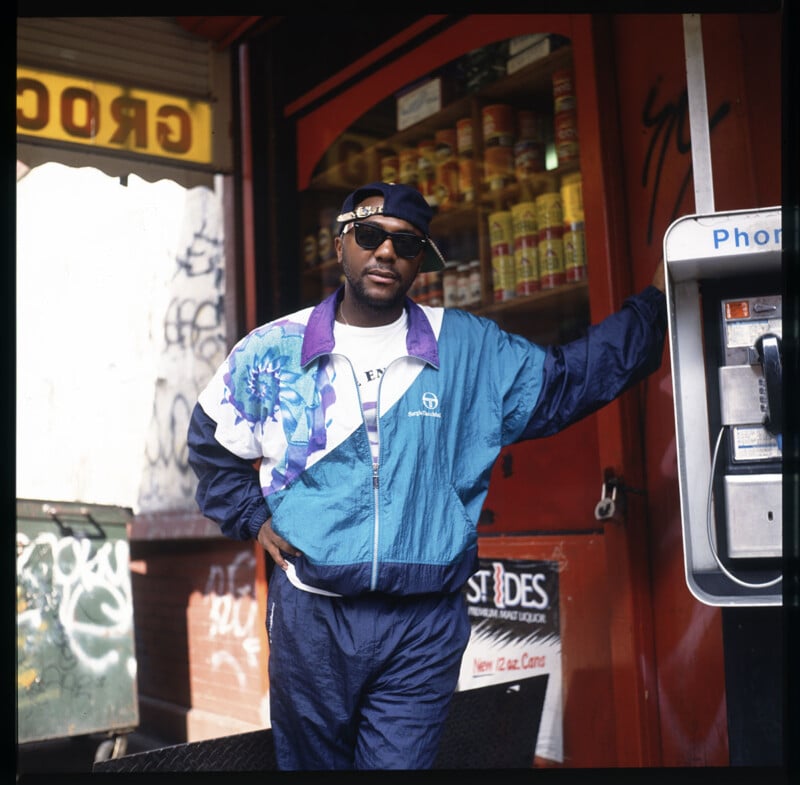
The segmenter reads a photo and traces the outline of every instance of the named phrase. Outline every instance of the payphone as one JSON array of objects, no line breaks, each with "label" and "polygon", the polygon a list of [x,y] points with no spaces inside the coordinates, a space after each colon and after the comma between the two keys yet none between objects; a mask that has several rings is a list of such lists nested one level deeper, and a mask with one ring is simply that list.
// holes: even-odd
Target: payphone
[{"label": "payphone", "polygon": [[745,211],[719,212],[681,217],[668,228],[664,240],[669,330],[686,581],[694,596],[706,604],[721,606],[779,605],[781,601],[782,511],[782,381],[781,209],[777,207]]}]

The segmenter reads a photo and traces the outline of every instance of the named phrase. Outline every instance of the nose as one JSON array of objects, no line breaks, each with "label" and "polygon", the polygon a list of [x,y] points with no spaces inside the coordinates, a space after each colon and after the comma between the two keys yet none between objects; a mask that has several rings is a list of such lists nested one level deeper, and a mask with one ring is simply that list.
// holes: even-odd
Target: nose
[{"label": "nose", "polygon": [[374,256],[377,258],[393,260],[397,258],[396,252],[391,238],[387,236],[381,244],[374,249]]}]

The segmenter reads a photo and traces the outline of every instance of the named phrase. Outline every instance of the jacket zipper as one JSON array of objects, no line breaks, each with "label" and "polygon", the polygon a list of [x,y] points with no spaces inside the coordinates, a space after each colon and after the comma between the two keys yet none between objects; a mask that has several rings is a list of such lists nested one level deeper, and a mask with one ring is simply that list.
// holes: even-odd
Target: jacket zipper
[{"label": "jacket zipper", "polygon": [[373,592],[377,588],[379,562],[378,558],[379,546],[380,519],[379,498],[379,491],[380,487],[379,474],[380,461],[382,449],[380,415],[380,398],[383,381],[390,366],[396,360],[392,360],[386,367],[379,381],[376,396],[375,420],[376,426],[377,448],[378,455],[373,460],[373,471],[372,478],[374,515],[373,538],[373,559],[370,584],[370,588]]},{"label": "jacket zipper", "polygon": [[[370,590],[374,590],[377,584],[378,560],[379,520],[379,462],[372,459],[372,465],[373,469],[372,474],[373,502],[374,519],[373,524],[373,552],[370,581]],[[353,380],[356,386],[356,390],[363,427],[367,438],[367,444],[369,449],[369,435],[363,411],[363,405],[356,375],[351,362],[345,355],[339,355],[346,361],[350,367]],[[380,456],[380,437],[379,406],[381,379],[379,383],[376,399],[376,425],[378,436],[378,451]]]},{"label": "jacket zipper", "polygon": [[[378,558],[380,523],[379,494],[380,484],[379,477],[380,455],[382,448],[380,432],[380,394],[383,381],[390,366],[401,358],[396,358],[387,365],[379,382],[376,398],[376,425],[378,449],[378,460],[373,460],[372,482],[374,519],[373,524],[373,552],[370,583],[370,590],[374,591],[377,586],[379,562]],[[367,425],[363,412],[363,406],[356,376],[351,363],[346,356],[340,355],[348,362],[355,384],[361,412],[362,424],[366,433],[369,446],[369,435],[367,429]]]},{"label": "jacket zipper", "polygon": [[379,467],[378,463],[373,463],[373,473],[372,477],[374,512],[373,545],[373,559],[370,584],[370,589],[374,591],[377,585],[378,557],[379,515]]}]

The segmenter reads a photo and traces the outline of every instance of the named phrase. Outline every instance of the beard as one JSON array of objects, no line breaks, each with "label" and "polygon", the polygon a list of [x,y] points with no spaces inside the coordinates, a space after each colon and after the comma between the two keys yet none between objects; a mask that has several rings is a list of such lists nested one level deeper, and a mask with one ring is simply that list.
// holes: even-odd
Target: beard
[{"label": "beard", "polygon": [[400,278],[396,278],[397,286],[392,295],[387,295],[376,297],[367,292],[367,283],[365,279],[365,274],[369,268],[362,268],[360,276],[355,275],[349,265],[346,252],[342,257],[342,270],[349,286],[350,291],[357,303],[363,308],[381,312],[393,310],[404,303],[407,292],[410,288],[412,281],[405,286]]}]

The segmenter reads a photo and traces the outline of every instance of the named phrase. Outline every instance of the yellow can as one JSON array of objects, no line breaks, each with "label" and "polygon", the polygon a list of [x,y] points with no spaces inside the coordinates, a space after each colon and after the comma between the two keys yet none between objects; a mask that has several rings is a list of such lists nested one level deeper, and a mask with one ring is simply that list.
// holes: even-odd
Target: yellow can
[{"label": "yellow can", "polygon": [[538,245],[535,236],[515,238],[514,252],[515,266],[515,286],[517,295],[527,295],[539,290]]},{"label": "yellow can", "polygon": [[582,196],[582,178],[580,173],[572,173],[562,177],[561,190],[563,219],[565,223],[583,222],[584,218],[584,212]]},{"label": "yellow can", "polygon": [[551,289],[566,282],[566,277],[564,263],[564,250],[562,237],[553,237],[540,240],[538,248],[539,280],[541,289]]},{"label": "yellow can", "polygon": [[535,201],[536,205],[536,209],[537,227],[539,230],[556,227],[561,227],[563,223],[562,197],[560,192],[549,192],[537,196]]},{"label": "yellow can", "polygon": [[492,258],[493,288],[495,301],[500,302],[513,299],[516,293],[515,264],[514,256],[508,252],[501,252],[495,253],[493,249]]},{"label": "yellow can", "polygon": [[512,206],[510,211],[512,216],[512,228],[514,238],[537,234],[537,223],[536,202],[524,201],[516,204]]},{"label": "yellow can", "polygon": [[512,215],[511,211],[498,211],[489,214],[488,218],[489,226],[490,245],[493,249],[503,247],[507,254],[513,246],[513,232]]},{"label": "yellow can", "polygon": [[584,225],[582,222],[576,222],[565,225],[563,237],[565,274],[567,282],[578,282],[586,279],[586,259]]}]

